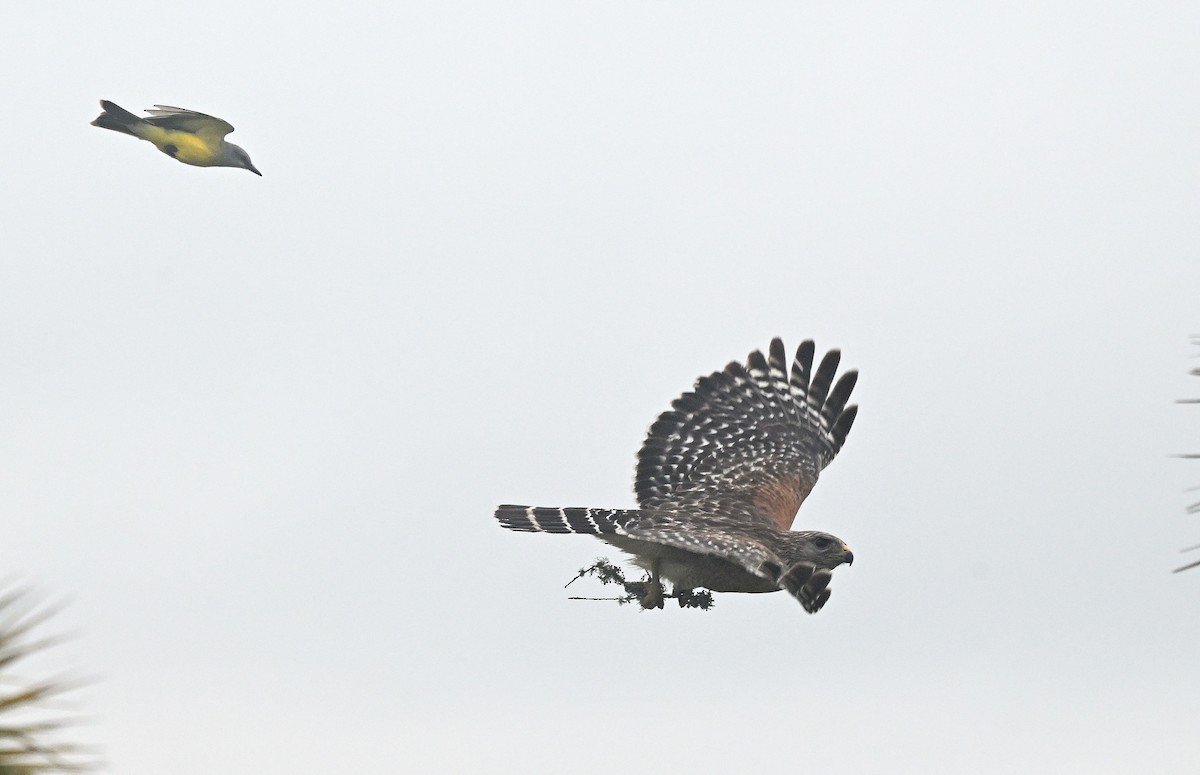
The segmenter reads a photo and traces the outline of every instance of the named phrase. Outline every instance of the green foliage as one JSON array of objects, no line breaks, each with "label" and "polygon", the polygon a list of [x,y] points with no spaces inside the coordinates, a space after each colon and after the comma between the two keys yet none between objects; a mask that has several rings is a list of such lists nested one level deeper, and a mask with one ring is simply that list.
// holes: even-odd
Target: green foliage
[{"label": "green foliage", "polygon": [[30,634],[59,610],[41,606],[31,601],[26,589],[0,588],[0,775],[34,775],[58,772],[79,772],[92,768],[81,760],[83,747],[53,740],[59,731],[73,722],[52,709],[53,700],[78,686],[59,678],[31,681],[21,677],[13,671],[32,655],[42,652],[59,641],[55,638],[33,638]]}]

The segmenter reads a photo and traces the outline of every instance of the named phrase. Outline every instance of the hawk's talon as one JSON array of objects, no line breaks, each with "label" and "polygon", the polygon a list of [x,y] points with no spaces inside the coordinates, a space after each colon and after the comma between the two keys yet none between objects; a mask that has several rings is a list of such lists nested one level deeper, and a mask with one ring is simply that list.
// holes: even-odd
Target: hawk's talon
[{"label": "hawk's talon", "polygon": [[662,609],[664,605],[664,592],[659,574],[660,561],[656,559],[651,566],[649,578],[643,582],[644,592],[639,602],[643,610],[656,609]]}]

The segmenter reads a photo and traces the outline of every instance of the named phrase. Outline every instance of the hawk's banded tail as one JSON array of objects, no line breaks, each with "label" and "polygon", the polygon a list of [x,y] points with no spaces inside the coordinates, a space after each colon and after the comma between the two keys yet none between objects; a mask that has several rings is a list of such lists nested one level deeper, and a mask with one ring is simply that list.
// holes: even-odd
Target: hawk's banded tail
[{"label": "hawk's banded tail", "polygon": [[529,507],[521,505],[500,505],[495,512],[495,516],[502,526],[511,530],[523,532],[571,533],[598,535],[624,533],[627,526],[638,519],[644,513],[638,510],[621,510],[573,507],[569,508]]}]

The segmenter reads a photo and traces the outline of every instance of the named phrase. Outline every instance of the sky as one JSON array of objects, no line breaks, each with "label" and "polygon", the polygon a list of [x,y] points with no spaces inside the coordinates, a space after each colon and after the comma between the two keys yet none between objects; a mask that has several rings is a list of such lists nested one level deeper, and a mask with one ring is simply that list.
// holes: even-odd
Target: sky
[{"label": "sky", "polygon": [[[396,2],[261,4],[212,1],[202,7],[143,2],[10,4],[0,14],[4,160],[0,204],[0,518],[4,575],[68,603],[52,625],[74,636],[43,657],[42,669],[95,677],[70,704],[89,720],[75,732],[124,775],[327,772],[575,772],[827,770],[862,773],[1185,773],[1200,767],[1200,570],[1172,575],[1200,538],[1200,522],[1185,513],[1200,465],[1171,454],[1200,451],[1200,414],[1175,400],[1200,395],[1192,335],[1200,333],[1200,7],[1194,3]],[[835,571],[830,604],[810,617],[787,595],[719,595],[711,612],[567,600],[602,587],[566,581],[597,557],[620,555],[588,537],[511,534],[492,519],[496,504],[631,507],[634,456],[651,421],[696,380],[778,337],[843,349],[845,366],[860,369],[855,428],[795,522],[845,538],[857,561]],[[160,102],[222,116],[261,172],[185,167],[136,139],[90,127],[102,98],[136,112]]]}]

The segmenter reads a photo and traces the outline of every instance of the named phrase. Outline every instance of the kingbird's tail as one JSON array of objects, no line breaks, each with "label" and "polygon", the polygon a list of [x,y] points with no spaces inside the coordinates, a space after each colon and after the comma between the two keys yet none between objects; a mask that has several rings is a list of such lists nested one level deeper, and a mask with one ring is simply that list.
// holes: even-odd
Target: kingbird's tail
[{"label": "kingbird's tail", "polygon": [[90,124],[94,126],[137,136],[131,127],[143,122],[141,118],[110,101],[101,100],[100,104],[105,111]]}]

